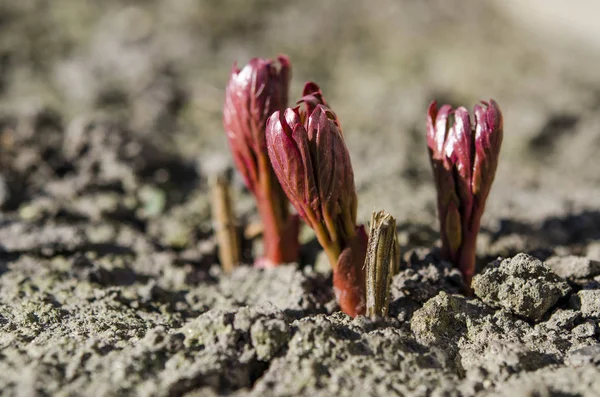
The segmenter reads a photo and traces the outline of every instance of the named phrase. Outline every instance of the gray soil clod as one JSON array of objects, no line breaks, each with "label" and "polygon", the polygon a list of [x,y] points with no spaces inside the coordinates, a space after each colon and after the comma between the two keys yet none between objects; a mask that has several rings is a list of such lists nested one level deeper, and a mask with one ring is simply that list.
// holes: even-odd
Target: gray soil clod
[{"label": "gray soil clod", "polygon": [[480,274],[475,276],[472,286],[476,295],[484,302],[494,307],[502,308],[531,320],[538,320],[561,298],[569,293],[571,289],[565,280],[556,274],[540,260],[525,254],[519,254],[513,258],[492,262]]},{"label": "gray soil clod", "polygon": [[586,318],[593,318],[597,319],[600,318],[600,290],[594,290],[582,290],[577,293],[572,299],[574,306],[580,310],[582,316]]},{"label": "gray soil clod", "polygon": [[565,279],[574,281],[582,279],[588,279],[600,275],[600,261],[586,257],[570,256],[564,257],[553,257],[546,260],[545,262],[556,274]]}]

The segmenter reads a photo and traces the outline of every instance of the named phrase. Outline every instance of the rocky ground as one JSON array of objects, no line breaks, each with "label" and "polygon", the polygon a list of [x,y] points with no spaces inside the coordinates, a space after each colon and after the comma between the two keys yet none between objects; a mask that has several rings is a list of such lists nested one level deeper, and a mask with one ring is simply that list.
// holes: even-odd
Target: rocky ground
[{"label": "rocky ground", "polygon": [[[0,333],[0,389],[3,395],[81,395],[432,396],[600,396],[600,174],[597,162],[600,151],[600,80],[596,72],[600,53],[584,42],[550,39],[516,21],[496,3],[452,0],[406,1],[379,0],[284,2],[267,0],[104,2],[21,0],[0,0]],[[403,268],[393,281],[390,317],[375,321],[341,315],[332,296],[330,273],[309,230],[303,230],[302,262],[264,271],[245,266],[226,276],[219,269],[206,184],[211,173],[230,163],[219,117],[230,63],[256,55],[271,56],[285,51],[294,63],[293,97],[297,97],[304,79],[318,80],[342,123],[355,170],[361,222],[367,220],[372,210],[384,208],[397,218]],[[505,142],[478,244],[479,275],[474,280],[475,297],[460,295],[460,275],[439,258],[435,198],[424,141],[425,108],[430,99],[470,106],[489,96],[497,99],[505,115]],[[253,203],[237,176],[234,181],[235,205],[242,221],[256,220]],[[259,252],[260,240],[246,246],[246,262]]]}]

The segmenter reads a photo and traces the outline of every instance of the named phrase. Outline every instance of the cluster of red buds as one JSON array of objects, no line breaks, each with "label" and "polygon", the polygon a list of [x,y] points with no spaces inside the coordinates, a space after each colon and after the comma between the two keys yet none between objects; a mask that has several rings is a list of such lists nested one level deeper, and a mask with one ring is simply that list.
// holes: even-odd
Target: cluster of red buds
[{"label": "cluster of red buds", "polygon": [[365,313],[365,277],[364,264],[367,247],[367,237],[364,227],[356,225],[357,200],[354,183],[354,177],[349,154],[344,141],[341,127],[337,117],[327,105],[318,86],[310,82],[305,85],[302,99],[297,107],[275,112],[268,121],[266,132],[268,152],[275,172],[288,198],[304,221],[314,230],[318,240],[327,255],[333,270],[334,290],[339,304],[343,311],[352,316]]},{"label": "cluster of red buds", "polygon": [[[428,110],[427,139],[437,192],[437,203],[442,245],[442,256],[459,268],[468,287],[475,272],[476,242],[480,226],[480,222],[496,171],[503,134],[503,118],[497,103],[492,100],[476,105],[474,109],[475,120],[473,124],[467,109],[460,107],[453,111],[451,105],[445,105],[438,109],[435,101],[431,103]],[[452,115],[455,123],[449,122]]]},{"label": "cluster of red buds", "polygon": [[[318,84],[307,82],[296,107],[287,108],[288,93],[291,70],[288,58],[280,55],[278,68],[274,61],[255,58],[241,70],[234,66],[227,88],[224,110],[224,124],[235,164],[250,191],[254,194],[263,225],[264,255],[258,262],[262,267],[297,261],[299,245],[298,240],[299,216],[313,229],[332,266],[334,290],[341,310],[352,316],[365,313],[365,257],[367,252],[368,238],[363,226],[356,223],[357,201],[352,166],[338,118],[325,101]],[[472,125],[468,111],[463,106],[453,111],[449,104],[438,109],[435,101],[430,105],[428,114],[427,139],[437,190],[438,213],[440,221],[443,256],[460,269],[468,286],[475,270],[475,245],[486,200],[494,178],[502,137],[502,116],[496,103],[492,100],[475,106],[475,121]],[[289,202],[296,209],[297,215],[289,213]]]}]

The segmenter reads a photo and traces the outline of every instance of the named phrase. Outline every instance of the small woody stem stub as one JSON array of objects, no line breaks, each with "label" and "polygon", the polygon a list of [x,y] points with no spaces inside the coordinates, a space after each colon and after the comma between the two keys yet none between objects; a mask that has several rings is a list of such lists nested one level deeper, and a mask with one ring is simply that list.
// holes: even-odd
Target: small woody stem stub
[{"label": "small woody stem stub", "polygon": [[238,232],[236,225],[234,212],[232,207],[228,179],[223,175],[217,175],[211,181],[213,221],[218,245],[218,253],[221,264],[225,272],[229,273],[239,264],[241,256],[241,249]]},{"label": "small woody stem stub", "polygon": [[372,214],[370,226],[369,239],[365,263],[366,269],[366,315],[372,318],[386,316],[388,312],[391,280],[394,274],[398,271],[399,263],[399,248],[396,233],[396,222],[394,218],[383,211],[379,211]]}]

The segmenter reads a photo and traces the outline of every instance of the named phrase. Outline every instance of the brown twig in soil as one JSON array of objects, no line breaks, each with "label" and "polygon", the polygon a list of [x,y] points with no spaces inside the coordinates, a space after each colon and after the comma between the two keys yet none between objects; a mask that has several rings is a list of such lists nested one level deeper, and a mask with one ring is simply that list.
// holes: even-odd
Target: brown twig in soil
[{"label": "brown twig in soil", "polygon": [[241,254],[241,247],[239,239],[238,230],[235,220],[235,215],[231,203],[231,199],[228,180],[224,175],[214,176],[211,182],[213,220],[218,246],[218,253],[219,259],[223,268],[226,273],[230,273],[240,262]]},{"label": "brown twig in soil", "polygon": [[396,221],[392,216],[382,211],[377,212],[373,212],[371,219],[367,253],[365,261],[366,273],[366,315],[372,318],[379,317],[385,317],[388,313],[390,289],[391,280],[393,276],[399,269],[399,248],[396,231]]}]

